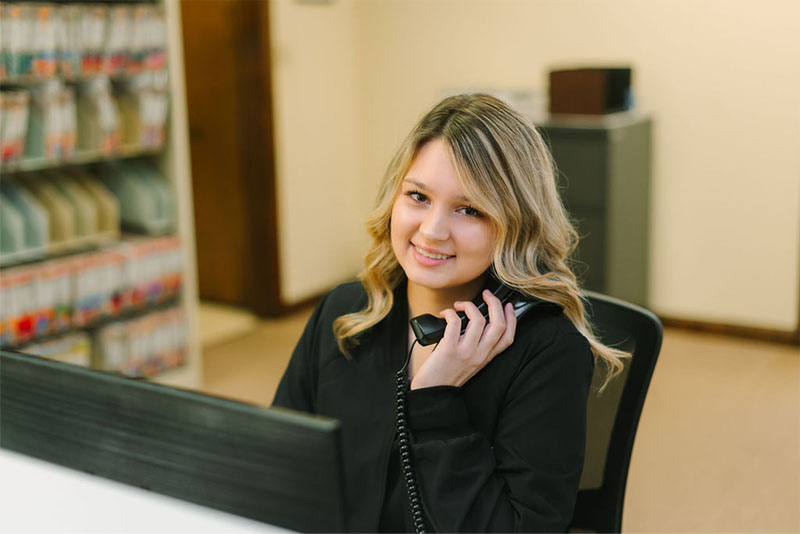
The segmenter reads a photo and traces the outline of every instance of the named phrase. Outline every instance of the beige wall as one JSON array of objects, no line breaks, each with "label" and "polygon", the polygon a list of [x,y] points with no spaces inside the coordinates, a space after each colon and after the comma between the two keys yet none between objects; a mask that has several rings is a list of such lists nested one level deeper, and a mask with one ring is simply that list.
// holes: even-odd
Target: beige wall
[{"label": "beige wall", "polygon": [[281,283],[282,299],[290,303],[322,293],[338,282],[352,278],[363,262],[363,221],[367,211],[359,199],[363,178],[360,174],[362,149],[358,75],[356,31],[356,2],[339,0],[330,4],[303,3],[285,0],[270,2],[274,103]]},{"label": "beige wall", "polygon": [[[346,103],[313,140],[290,129],[305,112],[300,100],[279,92],[277,102],[283,117],[277,127],[285,169],[315,142],[314,150],[329,155],[338,166],[319,158],[314,165],[331,169],[324,181],[334,181],[365,206],[371,202],[376,183],[394,147],[421,113],[451,88],[531,89],[546,93],[546,72],[551,66],[629,63],[634,69],[638,108],[655,119],[651,266],[651,308],[673,316],[789,330],[797,326],[800,262],[800,38],[800,2],[789,0],[538,0],[534,1],[396,0],[341,0],[315,5],[278,0],[272,25],[286,47],[306,50],[308,65],[321,61],[315,53],[331,58],[331,40],[336,42],[335,67],[343,77],[334,81],[309,68],[293,82],[317,95],[319,83],[336,85]],[[305,209],[306,197],[292,195],[287,189],[281,198],[292,211],[282,210],[281,221],[310,237],[321,229]],[[340,236],[354,251],[365,237],[353,207],[350,217],[337,219],[339,236],[324,235],[326,250],[337,250]],[[298,241],[284,244],[286,269],[297,269],[319,253]],[[302,180],[316,185],[318,198],[330,194],[315,170],[305,177],[279,172],[280,184]],[[298,12],[309,18],[323,16],[327,33],[314,34],[298,24]],[[312,293],[312,285],[298,280],[294,294]],[[347,269],[341,257],[337,274]],[[277,74],[287,67],[276,62]],[[330,153],[332,138],[338,150]]]}]

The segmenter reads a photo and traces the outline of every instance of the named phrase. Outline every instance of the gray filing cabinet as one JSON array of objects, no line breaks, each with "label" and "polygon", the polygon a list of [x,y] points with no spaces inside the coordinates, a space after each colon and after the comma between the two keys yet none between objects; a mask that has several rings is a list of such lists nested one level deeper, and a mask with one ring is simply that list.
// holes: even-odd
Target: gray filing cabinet
[{"label": "gray filing cabinet", "polygon": [[641,305],[647,305],[649,238],[651,139],[651,119],[630,113],[620,113],[602,116],[552,116],[536,123],[551,148],[559,174],[559,186],[562,196],[581,237],[573,267],[584,287]]}]

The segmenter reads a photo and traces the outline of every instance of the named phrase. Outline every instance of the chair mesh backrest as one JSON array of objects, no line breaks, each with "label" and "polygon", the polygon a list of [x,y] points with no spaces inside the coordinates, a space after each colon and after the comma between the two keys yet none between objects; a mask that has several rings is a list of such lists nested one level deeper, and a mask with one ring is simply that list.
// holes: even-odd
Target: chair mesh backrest
[{"label": "chair mesh backrest", "polygon": [[617,299],[586,291],[587,310],[597,335],[603,343],[633,354],[625,360],[623,372],[612,380],[601,394],[597,392],[605,376],[604,365],[597,365],[587,409],[587,438],[586,457],[572,527],[602,531],[620,531],[621,525],[622,507],[629,463],[640,414],[661,344],[662,328],[659,319],[649,311]]},{"label": "chair mesh backrest", "polygon": [[[623,391],[629,375],[630,361],[626,360],[622,371],[600,394],[599,390],[603,383],[605,370],[601,366],[597,366],[593,378],[589,402],[587,408],[587,438],[585,462],[580,482],[580,489],[596,489],[602,486],[608,452],[613,428]],[[635,343],[629,343],[630,346],[617,347],[623,350],[633,352]]]}]

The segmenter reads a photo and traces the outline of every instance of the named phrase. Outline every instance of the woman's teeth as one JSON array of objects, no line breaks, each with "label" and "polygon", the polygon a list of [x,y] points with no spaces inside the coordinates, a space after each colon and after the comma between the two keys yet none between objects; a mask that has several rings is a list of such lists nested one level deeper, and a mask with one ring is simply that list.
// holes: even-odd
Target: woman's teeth
[{"label": "woman's teeth", "polygon": [[420,247],[415,247],[416,251],[421,255],[432,259],[446,259],[452,256],[446,255],[431,253],[419,248]]}]

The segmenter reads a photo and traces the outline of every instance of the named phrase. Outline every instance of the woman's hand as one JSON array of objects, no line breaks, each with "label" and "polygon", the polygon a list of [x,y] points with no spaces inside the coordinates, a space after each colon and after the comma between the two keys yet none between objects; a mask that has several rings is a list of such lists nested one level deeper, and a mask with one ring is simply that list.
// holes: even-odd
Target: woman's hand
[{"label": "woman's hand", "polygon": [[[499,354],[513,343],[516,326],[516,317],[512,304],[507,304],[504,309],[499,299],[488,290],[484,290],[482,296],[488,307],[489,313],[489,324],[472,302],[456,302],[453,309],[444,310],[441,314],[447,323],[444,335],[436,348],[415,374],[410,389],[444,385],[461,386]],[[469,319],[465,332],[461,335],[461,320],[455,311],[464,311]]]}]

